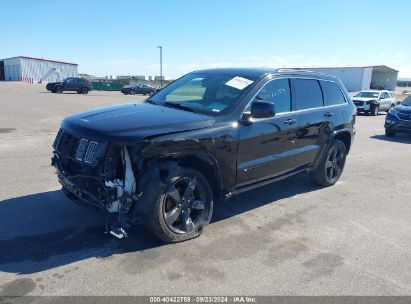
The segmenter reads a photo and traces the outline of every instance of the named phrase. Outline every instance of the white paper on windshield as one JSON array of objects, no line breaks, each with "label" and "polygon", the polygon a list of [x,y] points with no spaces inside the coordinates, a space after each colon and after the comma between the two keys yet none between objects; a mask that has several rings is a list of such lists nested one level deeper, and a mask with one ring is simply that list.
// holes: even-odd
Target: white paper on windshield
[{"label": "white paper on windshield", "polygon": [[253,81],[242,77],[236,76],[224,84],[226,85],[237,89],[242,90],[255,81]]}]

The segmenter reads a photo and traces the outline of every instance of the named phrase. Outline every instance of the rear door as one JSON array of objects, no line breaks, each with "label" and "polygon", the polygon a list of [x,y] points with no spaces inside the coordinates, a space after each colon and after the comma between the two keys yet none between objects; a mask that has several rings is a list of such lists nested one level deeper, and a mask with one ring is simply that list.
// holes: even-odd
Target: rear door
[{"label": "rear door", "polygon": [[294,166],[298,168],[303,168],[312,165],[320,154],[329,136],[330,131],[327,119],[327,113],[324,109],[323,94],[318,79],[293,78],[292,80],[293,104],[293,109],[297,115],[295,146],[295,162]]},{"label": "rear door", "polygon": [[[255,182],[286,173],[294,168],[294,155],[297,119],[295,114],[291,110],[291,91],[289,78],[272,80],[263,86],[253,101],[258,100],[273,102],[276,108],[276,116],[269,118],[253,119],[252,123],[248,125],[240,124],[240,141],[238,147],[237,176],[237,186],[241,186],[250,183]],[[251,103],[246,107],[245,112],[249,111],[251,107]]]}]

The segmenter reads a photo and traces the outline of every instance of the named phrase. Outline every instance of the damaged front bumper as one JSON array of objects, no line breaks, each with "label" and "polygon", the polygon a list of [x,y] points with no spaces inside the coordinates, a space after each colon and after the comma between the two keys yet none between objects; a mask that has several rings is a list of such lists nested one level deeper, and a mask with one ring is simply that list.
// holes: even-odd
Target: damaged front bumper
[{"label": "damaged front bumper", "polygon": [[53,155],[51,163],[56,169],[58,179],[68,197],[75,200],[79,199],[86,203],[96,207],[103,208],[110,213],[127,213],[132,205],[133,201],[137,199],[136,193],[136,182],[128,149],[126,145],[95,141],[89,138],[85,138],[61,128],[59,131],[53,144]]},{"label": "damaged front bumper", "polygon": [[[55,168],[59,183],[62,185],[64,191],[70,199],[79,199],[86,203],[91,205],[95,207],[107,209],[107,207],[117,200],[117,187],[108,187],[99,179],[97,177],[84,175],[74,175],[70,176],[62,167],[59,159],[57,155],[53,155],[51,163]],[[96,196],[96,194],[92,193],[79,183],[80,180],[84,181],[89,180],[99,184],[99,197]]]}]

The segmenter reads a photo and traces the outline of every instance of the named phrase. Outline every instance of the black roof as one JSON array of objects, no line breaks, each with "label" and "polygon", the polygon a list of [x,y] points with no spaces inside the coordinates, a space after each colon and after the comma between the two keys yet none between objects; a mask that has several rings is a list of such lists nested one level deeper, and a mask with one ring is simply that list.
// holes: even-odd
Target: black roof
[{"label": "black roof", "polygon": [[274,76],[281,76],[285,75],[292,76],[300,76],[320,78],[323,79],[336,80],[336,77],[324,73],[302,69],[285,69],[263,68],[212,68],[214,69],[197,70],[196,73],[225,74],[236,76],[240,76],[254,78],[259,78],[270,74]]}]

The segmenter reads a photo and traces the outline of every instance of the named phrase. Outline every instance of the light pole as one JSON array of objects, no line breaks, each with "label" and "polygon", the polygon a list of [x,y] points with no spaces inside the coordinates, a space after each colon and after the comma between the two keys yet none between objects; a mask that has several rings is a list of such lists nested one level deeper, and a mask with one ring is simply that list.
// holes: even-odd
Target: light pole
[{"label": "light pole", "polygon": [[160,49],[160,88],[162,88],[163,81],[162,70],[162,46],[160,46],[156,47]]}]

